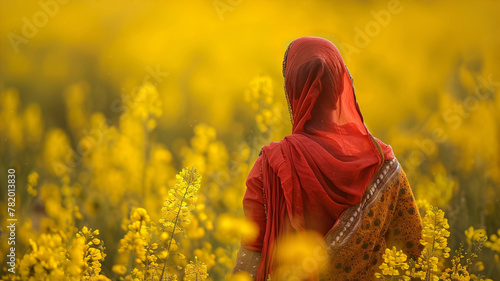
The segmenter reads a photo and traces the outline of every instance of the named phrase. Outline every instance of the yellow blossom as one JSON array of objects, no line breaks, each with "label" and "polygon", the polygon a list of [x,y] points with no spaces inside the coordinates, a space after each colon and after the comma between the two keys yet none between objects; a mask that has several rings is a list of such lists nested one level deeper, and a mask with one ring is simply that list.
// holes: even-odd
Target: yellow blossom
[{"label": "yellow blossom", "polygon": [[37,191],[35,188],[37,185],[39,176],[37,172],[33,172],[28,175],[28,181],[27,190],[30,195],[35,196],[37,195]]},{"label": "yellow blossom", "polygon": [[386,248],[385,252],[383,256],[384,261],[382,263],[379,267],[382,271],[381,273],[377,273],[374,275],[378,278],[382,278],[386,277],[390,278],[394,276],[401,277],[401,280],[410,280],[410,277],[406,274],[410,273],[408,272],[409,266],[406,261],[407,261],[407,257],[402,250],[398,250],[393,245],[392,249]]},{"label": "yellow blossom", "polygon": [[486,232],[484,229],[473,229],[475,228],[471,226],[470,228],[465,231],[465,233],[467,240],[466,239],[468,246],[472,245],[473,242],[480,241],[484,241],[487,239]]},{"label": "yellow blossom", "polygon": [[[322,271],[328,264],[328,260],[327,248],[322,237],[319,233],[312,231],[303,231],[287,235],[278,242],[276,246],[276,258],[280,261],[280,265],[270,277],[274,280],[293,280],[298,278],[298,280],[306,280]],[[312,263],[316,265],[312,267],[307,265]]]},{"label": "yellow blossom", "polygon": [[493,250],[498,253],[500,253],[500,229],[498,229],[496,234],[492,234],[490,237],[490,239],[485,242],[485,246]]},{"label": "yellow blossom", "polygon": [[117,265],[119,264],[112,266],[112,271],[116,273],[116,274],[123,275],[126,273],[127,269],[125,266],[121,265]]},{"label": "yellow blossom", "polygon": [[184,281],[201,281],[205,280],[208,276],[207,270],[207,266],[203,263],[198,261],[197,257],[195,257],[195,262],[191,261],[190,262],[185,268],[185,272]]}]

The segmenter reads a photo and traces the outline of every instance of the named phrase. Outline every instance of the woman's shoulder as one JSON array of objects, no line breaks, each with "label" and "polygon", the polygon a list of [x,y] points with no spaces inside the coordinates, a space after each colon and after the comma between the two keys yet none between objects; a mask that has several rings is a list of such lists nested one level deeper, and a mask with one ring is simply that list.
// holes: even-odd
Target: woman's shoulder
[{"label": "woman's shoulder", "polygon": [[280,144],[283,140],[279,142],[271,142],[270,144],[262,146],[262,147],[259,153],[259,156],[262,156],[263,152],[268,153],[274,150],[280,149]]},{"label": "woman's shoulder", "polygon": [[264,152],[268,154],[273,154],[282,151],[283,147],[284,147],[288,146],[290,142],[293,142],[300,141],[305,138],[309,138],[307,136],[300,134],[293,134],[286,136],[281,140],[277,142],[272,142],[269,144],[262,147],[259,156]]},{"label": "woman's shoulder", "polygon": [[261,149],[259,155],[260,156],[264,153],[269,156],[279,153],[281,153],[283,147],[287,141],[287,137],[288,138],[290,137],[288,136],[279,141],[280,142],[272,142],[267,145],[264,145]]},{"label": "woman's shoulder", "polygon": [[278,142],[272,142],[269,144],[262,147],[258,157],[263,159],[260,160],[267,163],[277,172],[285,162],[286,156],[285,151],[287,150],[289,138],[291,136],[287,136]]}]

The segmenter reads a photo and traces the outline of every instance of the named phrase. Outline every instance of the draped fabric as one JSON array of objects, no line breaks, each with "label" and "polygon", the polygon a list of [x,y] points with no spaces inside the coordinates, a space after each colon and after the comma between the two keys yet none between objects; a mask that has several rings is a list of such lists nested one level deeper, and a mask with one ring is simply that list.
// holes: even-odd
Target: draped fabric
[{"label": "draped fabric", "polygon": [[424,247],[420,242],[422,231],[422,223],[419,211],[405,174],[397,160],[385,161],[372,183],[367,188],[360,202],[344,211],[333,227],[325,237],[325,241],[328,246],[329,266],[320,272],[320,280],[324,281],[351,280],[381,280],[375,278],[375,272],[380,272],[379,266],[384,260],[383,256],[385,249],[395,247],[413,260],[417,260],[421,254]]},{"label": "draped fabric", "polygon": [[[379,271],[385,249],[395,247],[401,250],[410,258],[416,260],[421,254],[423,247],[420,242],[421,238],[422,222],[413,194],[406,177],[397,160],[393,159],[384,163],[371,183],[366,189],[360,202],[351,206],[342,213],[328,233],[324,237],[324,241],[327,248],[327,266],[320,271],[311,271],[307,268],[309,264],[295,264],[283,263],[279,260],[280,254],[263,262],[262,255],[257,249],[250,250],[246,247],[240,248],[233,273],[244,271],[249,273],[253,277],[259,276],[258,280],[268,280],[263,277],[272,271],[272,280],[291,280],[300,276],[300,280],[377,280],[374,273]],[[260,199],[252,202],[259,202],[263,205],[262,185],[253,185],[262,181],[260,174],[260,166],[262,162],[257,162],[258,171],[252,170],[248,189],[255,192],[247,197],[246,206],[252,205],[249,200]],[[269,235],[281,227],[270,221],[259,240],[264,241],[265,232]],[[285,228],[280,228],[282,232],[288,231],[285,226],[291,226],[286,219],[283,223]],[[315,256],[324,261],[325,255]],[[280,248],[279,240],[274,248]],[[262,244],[258,244],[256,248],[262,249]],[[259,269],[261,273],[257,274]]]},{"label": "draped fabric", "polygon": [[247,184],[260,184],[262,195],[252,189],[247,189],[243,202],[246,215],[253,218],[260,217],[256,221],[262,232],[254,242],[243,242],[242,246],[250,250],[261,252],[262,256],[257,274],[257,280],[264,280],[276,265],[273,256],[275,243],[280,236],[288,232],[309,229],[326,235],[344,210],[360,202],[365,190],[385,160],[392,160],[394,155],[390,146],[373,137],[365,126],[355,95],[352,80],[337,48],[328,40],[315,37],[302,37],[292,42],[288,49],[283,63],[284,67],[285,89],[293,121],[292,134],[277,143],[272,143],[262,148],[262,153],[247,180]]}]

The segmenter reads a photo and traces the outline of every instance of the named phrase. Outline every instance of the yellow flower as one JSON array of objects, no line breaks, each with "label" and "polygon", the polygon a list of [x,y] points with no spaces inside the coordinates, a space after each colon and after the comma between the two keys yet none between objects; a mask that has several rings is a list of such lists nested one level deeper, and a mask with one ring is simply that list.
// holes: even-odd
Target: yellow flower
[{"label": "yellow flower", "polygon": [[66,117],[68,125],[72,132],[78,135],[86,128],[89,121],[88,115],[88,111],[86,107],[86,100],[89,95],[89,85],[84,82],[80,82],[68,86],[65,90],[64,95],[64,99],[66,107],[67,116]]},{"label": "yellow flower", "polygon": [[248,89],[245,93],[245,101],[249,103],[254,110],[258,110],[260,107],[264,107],[269,105],[273,103],[273,89],[272,80],[266,76],[261,77],[257,77],[251,81]]},{"label": "yellow flower", "polygon": [[124,275],[126,273],[127,269],[125,266],[121,265],[113,265],[112,270],[114,272],[119,275]]},{"label": "yellow flower", "polygon": [[150,221],[150,218],[147,212],[144,208],[137,208],[132,214],[130,218],[132,222],[144,222],[146,223]]},{"label": "yellow flower", "polygon": [[14,148],[20,150],[24,148],[23,124],[21,116],[19,116],[19,110],[20,104],[18,91],[15,89],[7,89],[7,90],[0,92],[0,120],[2,120],[0,127],[0,134],[3,140],[1,141],[9,140],[12,144]]},{"label": "yellow flower", "polygon": [[38,104],[29,104],[25,110],[23,116],[25,128],[26,140],[31,144],[37,145],[41,141],[43,134],[43,121],[41,109]]},{"label": "yellow flower", "polygon": [[85,242],[84,249],[84,256],[83,258],[86,263],[86,271],[84,271],[84,275],[86,278],[89,277],[98,276],[101,271],[101,262],[103,262],[106,256],[104,252],[104,248],[103,243],[97,236],[99,235],[99,231],[90,229],[88,227],[84,226],[81,231],[76,234],[76,238],[83,238]]},{"label": "yellow flower", "polygon": [[[322,237],[319,233],[311,231],[303,231],[287,235],[276,244],[276,258],[280,260],[280,264],[271,277],[275,280],[298,280],[297,277],[301,280],[314,276],[324,269],[328,264],[329,259],[327,252],[327,248]],[[313,267],[309,266],[311,263],[317,265]]]},{"label": "yellow flower", "polygon": [[485,246],[497,252],[498,253],[500,253],[500,229],[498,229],[497,232],[497,234],[493,234],[491,235],[489,240],[484,243]]},{"label": "yellow flower", "polygon": [[151,82],[147,81],[142,85],[139,89],[130,99],[130,104],[132,116],[137,117],[145,124],[147,130],[150,131],[156,127],[156,123],[155,118],[160,117],[163,113],[162,107],[162,103],[157,90],[155,86]]},{"label": "yellow flower", "polygon": [[88,265],[84,262],[85,246],[85,238],[81,237],[76,237],[73,241],[69,252],[70,262],[67,269],[68,273],[74,276],[81,276],[83,272],[87,271]]},{"label": "yellow flower", "polygon": [[72,157],[74,157],[74,153],[72,152],[69,139],[67,135],[63,130],[59,129],[53,129],[46,133],[45,140],[44,157],[45,165],[51,173],[59,177],[61,177],[72,171],[73,167]]},{"label": "yellow flower", "polygon": [[425,211],[426,210],[430,207],[430,205],[428,201],[424,199],[417,199],[416,202],[418,208]]},{"label": "yellow flower", "polygon": [[426,214],[422,220],[423,224],[422,237],[420,242],[424,247],[420,257],[419,256],[416,262],[415,267],[412,271],[412,276],[420,278],[430,278],[433,280],[439,280],[439,272],[438,265],[440,256],[447,258],[449,257],[450,248],[447,245],[447,237],[450,236],[448,220],[444,216],[444,212],[438,208],[430,205],[426,209]]},{"label": "yellow flower", "polygon": [[253,222],[245,218],[237,218],[232,215],[227,213],[223,213],[217,217],[216,226],[215,225],[216,233],[216,237],[219,241],[228,243],[236,243],[241,239],[244,241],[252,241],[258,234],[258,226]]},{"label": "yellow flower", "polygon": [[213,249],[211,244],[209,242],[205,242],[202,248],[199,248],[194,250],[194,255],[198,256],[200,261],[204,262],[209,270],[216,264],[215,257],[216,259],[216,255],[212,253]]},{"label": "yellow flower", "polygon": [[448,281],[461,281],[478,280],[475,278],[472,279],[471,277],[475,277],[474,275],[470,275],[468,271],[468,265],[462,265],[461,263],[461,259],[460,255],[455,257],[451,260],[452,262],[452,267],[445,270],[441,277],[441,279]]},{"label": "yellow flower", "polygon": [[182,222],[189,224],[190,220],[189,221],[190,212],[195,208],[194,204],[198,198],[196,194],[200,187],[201,177],[195,169],[191,169],[185,168],[176,176],[177,182],[169,191],[167,199],[164,201],[164,205],[162,209],[163,217],[159,220],[165,228],[165,231],[171,233],[171,235],[182,231],[178,224]]},{"label": "yellow flower", "polygon": [[471,226],[470,228],[465,231],[465,233],[467,240],[466,240],[468,245],[471,246],[473,242],[474,242],[478,241],[483,242],[487,239],[486,232],[484,229],[473,229],[475,228]]},{"label": "yellow flower", "polygon": [[433,167],[433,177],[424,177],[420,180],[415,189],[416,191],[416,197],[420,198],[425,196],[425,200],[436,206],[446,206],[452,198],[453,194],[458,190],[458,186],[457,182],[447,175],[447,171],[442,164],[438,164]]},{"label": "yellow flower", "polygon": [[443,250],[444,252],[443,256],[446,258],[449,257],[450,248],[447,245],[447,237],[450,236],[448,220],[444,216],[444,212],[438,208],[430,206],[427,210],[426,214],[423,220],[423,226],[421,244],[433,250]]},{"label": "yellow flower", "polygon": [[386,248],[385,252],[383,255],[384,262],[378,268],[382,270],[382,273],[377,273],[374,275],[378,278],[383,278],[387,277],[400,276],[404,280],[410,280],[410,277],[406,274],[409,267],[408,263],[406,261],[407,257],[402,250],[398,250],[393,245],[392,249]]},{"label": "yellow flower", "polygon": [[191,261],[190,262],[185,268],[185,272],[184,281],[201,281],[205,280],[208,276],[207,270],[207,266],[203,263],[198,261],[197,257],[195,255],[195,262]]},{"label": "yellow flower", "polygon": [[217,136],[215,128],[212,127],[204,124],[199,124],[194,127],[194,137],[190,139],[192,140],[190,142],[194,152],[199,153],[204,153],[208,150],[209,144],[216,140],[216,136]]},{"label": "yellow flower", "polygon": [[485,269],[484,264],[482,261],[479,261],[474,264],[474,268],[478,271],[483,271]]},{"label": "yellow flower", "polygon": [[271,110],[267,109],[263,109],[261,112],[256,115],[257,126],[260,131],[262,132],[266,132],[269,128],[271,125],[273,121],[272,119],[273,117],[273,113]]},{"label": "yellow flower", "polygon": [[[63,254],[65,252],[62,245],[62,240],[60,236],[56,235],[42,234],[38,243],[36,243],[30,239],[31,249],[32,247],[32,252],[28,258],[21,261],[20,267],[29,270],[24,273],[30,274],[29,267],[30,269],[30,265],[23,264],[23,261],[29,262],[33,263],[31,265],[34,269],[35,279],[37,275],[42,274],[42,270],[50,271],[60,271],[62,266],[61,263],[64,261]],[[31,275],[24,275],[25,278]],[[20,275],[23,277],[23,274]],[[34,263],[36,260],[36,264]]]},{"label": "yellow flower", "polygon": [[35,188],[37,185],[39,176],[37,172],[33,172],[28,175],[28,180],[27,191],[30,195],[35,196],[37,195],[37,191]]}]

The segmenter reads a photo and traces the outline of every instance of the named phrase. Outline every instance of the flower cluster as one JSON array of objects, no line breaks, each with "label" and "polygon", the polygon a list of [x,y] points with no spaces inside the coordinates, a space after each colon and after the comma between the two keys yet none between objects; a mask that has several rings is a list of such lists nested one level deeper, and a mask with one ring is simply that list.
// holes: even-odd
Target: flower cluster
[{"label": "flower cluster", "polygon": [[279,265],[273,272],[270,277],[272,280],[307,280],[315,276],[327,266],[329,260],[327,252],[327,246],[319,233],[312,231],[305,231],[286,235],[279,240],[276,245],[275,243],[276,259],[280,261]]},{"label": "flower cluster", "polygon": [[485,242],[485,246],[492,249],[493,250],[498,254],[496,255],[500,254],[500,229],[498,229],[496,234],[493,234],[491,235],[489,240]]},{"label": "flower cluster", "polygon": [[20,270],[19,274],[22,280],[64,280],[65,272],[64,270],[66,257],[66,250],[64,246],[63,239],[59,234],[42,234],[37,242],[30,239],[30,252],[21,259],[19,266]]},{"label": "flower cluster", "polygon": [[271,132],[276,129],[277,124],[282,127],[284,122],[282,108],[279,104],[274,102],[274,96],[273,92],[274,90],[272,80],[268,77],[262,76],[256,78],[251,81],[249,87],[245,93],[245,101],[250,104],[252,108],[256,113],[255,117],[257,128],[261,133],[266,133]]},{"label": "flower cluster", "polygon": [[392,247],[392,249],[387,248],[383,256],[384,262],[380,265],[379,269],[381,269],[383,273],[376,273],[375,276],[380,279],[387,280],[406,280],[404,281],[410,280],[409,273],[409,266],[407,262],[407,257],[402,250],[397,250],[396,247]]},{"label": "flower cluster", "polygon": [[151,82],[147,81],[140,87],[131,102],[131,112],[134,117],[138,117],[145,124],[148,131],[152,130],[158,125],[155,118],[159,117],[163,114],[162,105],[157,89]]},{"label": "flower cluster", "polygon": [[[120,242],[120,247],[118,251],[123,257],[120,262],[113,266],[113,271],[124,280],[149,280],[153,281],[166,279],[169,280],[177,280],[178,275],[176,270],[183,267],[179,260],[185,260],[185,255],[179,251],[179,245],[174,236],[181,232],[187,237],[188,235],[183,227],[190,224],[191,211],[195,208],[197,197],[196,193],[200,187],[201,177],[195,169],[184,168],[177,176],[177,182],[169,191],[162,210],[162,216],[157,223],[153,223],[145,208],[137,208],[132,211],[127,227],[128,231]],[[185,275],[193,273],[197,276],[204,276],[202,280],[207,277],[202,274],[203,268],[206,275],[206,266],[196,260],[195,264],[185,269]],[[174,266],[167,266],[171,257],[175,259]],[[132,264],[131,268],[127,268],[126,264]]]},{"label": "flower cluster", "polygon": [[423,176],[418,182],[415,189],[415,196],[418,198],[423,198],[431,204],[435,206],[446,206],[458,190],[458,184],[453,178],[448,175],[446,170],[441,163],[432,166],[433,173],[432,177],[427,176]]},{"label": "flower cluster", "polygon": [[184,281],[202,281],[207,279],[208,275],[207,270],[207,266],[203,263],[199,262],[196,256],[195,257],[195,262],[191,261],[185,268],[185,272]]},{"label": "flower cluster", "polygon": [[83,227],[71,241],[66,241],[65,236],[60,233],[46,234],[42,234],[36,242],[30,239],[30,244],[29,253],[23,256],[19,264],[19,280],[96,280],[105,281],[110,279],[101,274],[101,265],[105,257],[103,243],[97,236],[100,232]]},{"label": "flower cluster", "polygon": [[184,168],[176,177],[178,182],[169,190],[167,199],[165,201],[162,209],[163,217],[159,220],[165,228],[165,231],[173,235],[182,231],[182,226],[188,225],[191,221],[190,219],[191,211],[195,209],[195,204],[198,199],[196,194],[200,186],[201,178],[198,172],[194,169]]},{"label": "flower cluster", "polygon": [[444,261],[450,257],[448,243],[448,238],[450,235],[448,222],[444,215],[443,211],[435,207],[424,201],[418,201],[419,207],[427,206],[427,211],[423,219],[423,223],[422,238],[420,242],[424,248],[416,261],[411,259],[407,262],[407,257],[403,252],[395,247],[391,249],[387,248],[383,256],[384,261],[380,266],[381,272],[374,273],[376,277],[386,280],[409,280],[414,277],[419,280],[434,281],[442,280],[453,281],[463,281],[467,280],[478,281],[491,281],[491,279],[483,279],[482,275],[472,273],[473,271],[480,272],[484,270],[484,264],[480,261],[475,261],[479,256],[482,244],[486,241],[486,232],[482,229],[475,229],[471,227],[465,231],[469,248],[469,253],[464,252],[462,246],[451,259],[451,267],[446,267]]},{"label": "flower cluster", "polygon": [[[99,230],[97,229],[93,231],[84,226],[81,231],[76,234],[76,240],[77,240],[75,249],[79,249],[83,242],[83,253],[84,271],[83,269],[84,276],[84,280],[93,280],[96,276],[100,276],[101,268],[101,262],[103,262],[106,256],[104,246],[102,241],[97,237],[99,234]],[[76,253],[72,255],[76,257]]]},{"label": "flower cluster", "polygon": [[[158,271],[160,270],[159,261],[162,258],[166,258],[168,251],[160,247],[161,239],[166,233],[159,234],[155,224],[151,220],[145,209],[141,208],[136,208],[132,213],[130,217],[130,223],[128,226],[128,231],[120,243],[119,253],[124,254],[126,258],[122,260],[122,264],[118,263],[113,266],[113,270],[116,274],[120,275],[123,280],[132,280],[136,278],[140,280],[160,280]],[[127,275],[127,269],[126,264],[133,264]]]},{"label": "flower cluster", "polygon": [[466,237],[466,241],[469,246],[472,246],[472,244],[477,242],[484,243],[487,239],[486,231],[483,229],[475,229],[475,228],[471,226],[465,232]]},{"label": "flower cluster", "polygon": [[415,266],[416,271],[413,272],[415,277],[425,278],[429,278],[434,281],[439,280],[438,273],[439,273],[438,266],[439,256],[441,255],[445,258],[449,257],[450,248],[447,245],[447,237],[450,236],[448,220],[444,216],[444,212],[436,207],[429,206],[423,219],[423,224],[422,237],[420,242],[424,247],[421,256],[419,257]]},{"label": "flower cluster", "polygon": [[461,258],[464,256],[456,256],[451,260],[452,264],[452,268],[447,268],[443,274],[442,273],[441,278],[442,280],[453,281],[457,280],[458,281],[467,281],[471,280],[471,277],[468,270],[467,265],[462,265],[461,262]]}]

